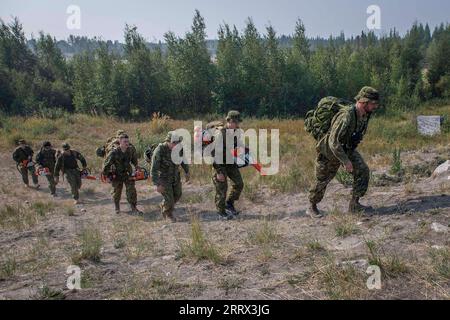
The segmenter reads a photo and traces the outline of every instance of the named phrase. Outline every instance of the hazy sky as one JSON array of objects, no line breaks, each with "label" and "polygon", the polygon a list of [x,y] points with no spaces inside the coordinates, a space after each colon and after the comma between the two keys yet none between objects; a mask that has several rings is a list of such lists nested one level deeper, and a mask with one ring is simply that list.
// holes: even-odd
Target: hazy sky
[{"label": "hazy sky", "polygon": [[[368,16],[366,10],[369,5],[376,4],[381,8],[381,32],[387,32],[394,27],[402,33],[416,20],[429,23],[432,28],[442,22],[450,22],[450,0],[315,0],[311,1],[301,0],[168,0],[161,1],[149,0],[125,0],[0,0],[0,18],[9,22],[12,16],[17,16],[23,24],[27,37],[42,30],[53,35],[58,39],[65,39],[71,34],[77,35],[100,36],[105,40],[123,40],[123,30],[125,23],[137,25],[139,31],[149,41],[162,40],[164,33],[170,30],[181,36],[189,29],[195,9],[199,9],[206,21],[208,38],[217,38],[217,29],[224,21],[243,30],[246,17],[252,17],[260,32],[271,22],[279,34],[292,34],[297,18],[303,19],[308,36],[323,36],[336,35],[343,31],[346,35],[357,34],[363,30],[367,30],[366,23]],[[69,16],[66,12],[69,5],[79,5],[81,12],[81,30],[69,30],[65,25]]]}]

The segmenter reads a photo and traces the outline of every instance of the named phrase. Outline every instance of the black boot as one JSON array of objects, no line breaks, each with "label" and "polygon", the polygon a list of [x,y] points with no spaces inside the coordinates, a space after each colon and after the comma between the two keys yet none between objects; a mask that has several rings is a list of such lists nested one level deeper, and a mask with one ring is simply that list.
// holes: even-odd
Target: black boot
[{"label": "black boot", "polygon": [[141,215],[144,213],[138,209],[136,205],[130,205],[132,214],[137,214]]},{"label": "black boot", "polygon": [[323,215],[319,210],[317,207],[317,204],[311,203],[310,204],[310,205],[306,211],[306,214],[312,218],[322,218],[323,216]]},{"label": "black boot", "polygon": [[115,212],[116,214],[120,214],[120,203],[115,203]]},{"label": "black boot", "polygon": [[236,216],[240,214],[239,213],[235,208],[233,202],[229,201],[226,202],[226,207],[225,209],[227,213],[231,214]]},{"label": "black boot", "polygon": [[225,220],[232,220],[234,217],[234,215],[230,213],[226,212],[228,211],[223,212],[219,211],[217,212],[220,217],[220,219]]},{"label": "black boot", "polygon": [[349,210],[348,208],[349,213],[365,213],[371,210],[373,210],[373,208],[369,206],[365,206],[359,203],[359,197],[352,197],[349,204]]}]

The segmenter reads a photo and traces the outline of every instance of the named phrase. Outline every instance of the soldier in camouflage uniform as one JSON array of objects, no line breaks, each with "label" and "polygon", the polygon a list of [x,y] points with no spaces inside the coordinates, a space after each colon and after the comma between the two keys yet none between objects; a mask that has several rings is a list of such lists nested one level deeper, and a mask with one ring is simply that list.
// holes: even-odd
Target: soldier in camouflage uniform
[{"label": "soldier in camouflage uniform", "polygon": [[62,147],[63,151],[57,158],[54,174],[55,178],[55,184],[57,185],[59,182],[59,175],[61,171],[65,176],[71,188],[71,191],[75,204],[79,204],[79,191],[82,185],[80,170],[77,161],[81,162],[83,170],[87,168],[87,164],[85,158],[77,151],[70,149],[70,145],[67,143],[63,143]]},{"label": "soldier in camouflage uniform", "polygon": [[356,104],[345,107],[339,111],[332,121],[331,127],[327,134],[318,142],[317,148],[318,154],[316,162],[316,181],[313,187],[311,188],[309,197],[310,203],[307,214],[313,217],[320,217],[322,216],[316,205],[323,199],[328,184],[335,176],[340,166],[343,165],[347,172],[352,173],[354,181],[353,186],[352,198],[349,204],[349,212],[356,212],[370,209],[364,206],[359,203],[359,199],[365,195],[368,187],[370,172],[368,167],[361,155],[355,149],[362,140],[367,128],[370,114],[378,108],[379,96],[378,91],[370,87],[364,87],[355,98]]},{"label": "soldier in camouflage uniform", "polygon": [[103,173],[106,177],[112,172],[116,177],[111,181],[113,189],[111,193],[113,198],[116,213],[120,214],[120,201],[123,187],[125,184],[127,200],[131,207],[132,213],[142,214],[142,213],[137,207],[137,194],[135,186],[135,181],[131,179],[132,169],[131,163],[135,168],[137,170],[139,170],[137,155],[130,146],[128,135],[122,134],[119,138],[119,146],[111,150],[106,157],[103,167]]},{"label": "soldier in camouflage uniform", "polygon": [[[161,193],[163,200],[160,206],[162,215],[165,219],[169,219],[173,222],[176,222],[173,212],[175,204],[178,202],[182,195],[182,188],[179,165],[174,163],[171,156],[172,150],[182,141],[182,137],[173,131],[168,133],[165,142],[158,145],[153,153],[151,164],[151,175],[153,184],[157,187],[157,192]],[[185,172],[186,178],[186,182],[188,182],[190,177],[189,171],[189,167],[185,162],[181,162],[181,166]]]},{"label": "soldier in camouflage uniform", "polygon": [[[229,220],[234,218],[238,213],[234,206],[234,202],[240,198],[244,185],[242,177],[238,167],[236,163],[228,164],[226,163],[227,154],[231,153],[232,149],[237,147],[243,141],[238,141],[238,139],[234,139],[234,145],[230,147],[226,142],[227,131],[239,129],[240,124],[242,120],[239,111],[230,111],[227,116],[226,121],[226,125],[223,127],[219,127],[214,137],[214,141],[218,141],[219,139],[223,139],[223,163],[213,163],[213,174],[212,178],[216,191],[215,198],[215,202],[218,213],[222,218]],[[231,190],[227,197],[228,185],[227,179],[231,179]]]},{"label": "soldier in camouflage uniform", "polygon": [[36,162],[40,168],[48,168],[49,172],[46,176],[52,196],[56,196],[56,186],[53,173],[55,168],[56,160],[56,150],[52,148],[50,141],[44,142],[42,147],[36,156]]},{"label": "soldier in camouflage uniform", "polygon": [[29,183],[28,174],[30,174],[32,178],[33,183],[36,188],[39,188],[38,179],[37,175],[35,173],[35,166],[29,164],[32,164],[32,160],[34,152],[30,146],[26,144],[26,141],[22,139],[18,140],[19,146],[14,150],[13,155],[13,159],[16,163],[19,171],[22,177],[23,183],[29,188]]}]

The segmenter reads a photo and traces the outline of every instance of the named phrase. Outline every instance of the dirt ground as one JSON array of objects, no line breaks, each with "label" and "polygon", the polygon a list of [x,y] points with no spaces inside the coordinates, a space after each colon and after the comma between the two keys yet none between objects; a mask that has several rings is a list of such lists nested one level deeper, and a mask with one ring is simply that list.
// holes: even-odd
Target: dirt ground
[{"label": "dirt ground", "polygon": [[[450,299],[449,261],[450,181],[445,177],[435,179],[420,177],[412,181],[372,186],[362,202],[376,208],[368,215],[345,215],[351,190],[336,181],[331,183],[320,208],[329,214],[324,219],[314,220],[306,216],[307,194],[278,194],[268,189],[259,190],[251,199],[245,197],[236,205],[242,212],[237,220],[220,221],[214,211],[212,185],[183,185],[183,197],[175,212],[178,222],[173,224],[162,219],[158,205],[161,199],[148,181],[137,183],[139,207],[145,212],[143,216],[131,215],[123,197],[123,213],[115,215],[110,196],[110,185],[83,180],[82,205],[74,208],[67,183],[62,181],[57,188],[58,198],[51,197],[45,179],[40,178],[41,186],[39,190],[24,188],[9,154],[2,153],[0,157],[1,164],[0,200],[2,216],[6,216],[8,208],[23,218],[10,217],[0,227],[0,299],[309,299]],[[81,290],[70,290],[66,287],[68,266],[76,264],[81,268]],[[381,267],[381,290],[369,290],[365,283],[370,275],[366,273],[367,267],[375,264]],[[406,157],[405,163],[412,165],[420,159],[430,160],[434,154],[414,154]],[[199,231],[193,235],[192,221],[197,220],[204,246],[195,251]]]}]

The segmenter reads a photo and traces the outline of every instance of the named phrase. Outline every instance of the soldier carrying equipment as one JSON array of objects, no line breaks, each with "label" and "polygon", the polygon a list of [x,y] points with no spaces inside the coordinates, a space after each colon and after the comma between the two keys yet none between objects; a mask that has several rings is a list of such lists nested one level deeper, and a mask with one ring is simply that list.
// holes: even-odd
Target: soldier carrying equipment
[{"label": "soldier carrying equipment", "polygon": [[128,135],[122,134],[119,138],[119,145],[117,148],[113,148],[108,154],[103,165],[102,176],[103,176],[102,181],[111,182],[113,189],[111,193],[113,198],[116,213],[120,214],[120,201],[123,188],[125,184],[127,200],[131,207],[132,213],[143,214],[137,207],[137,194],[135,186],[135,180],[131,176],[133,172],[131,164],[135,167],[135,172],[141,172],[141,169],[138,164],[137,154],[130,144]]},{"label": "soldier carrying equipment", "polygon": [[39,188],[38,179],[37,175],[35,173],[35,165],[33,161],[32,162],[34,152],[30,146],[26,144],[26,140],[20,139],[18,142],[19,146],[14,150],[12,157],[16,164],[17,169],[21,175],[24,184],[28,187],[29,185],[28,174],[30,174],[32,178],[33,183],[36,188]]},{"label": "soldier carrying equipment", "polygon": [[71,188],[71,191],[75,204],[79,204],[79,191],[82,185],[81,176],[77,161],[81,162],[83,171],[87,168],[87,164],[85,158],[77,151],[70,149],[70,145],[67,143],[63,143],[62,147],[63,151],[58,157],[56,162],[54,175],[55,177],[55,183],[58,184],[60,171],[64,174]]},{"label": "soldier carrying equipment", "polygon": [[310,206],[306,213],[312,217],[321,217],[322,215],[316,205],[323,199],[327,185],[335,176],[340,166],[344,166],[346,171],[353,174],[353,190],[352,199],[349,204],[349,212],[363,211],[369,209],[359,203],[359,199],[366,194],[369,181],[370,173],[368,166],[356,149],[366,133],[371,113],[378,108],[379,95],[376,89],[364,86],[355,98],[356,104],[345,105],[340,99],[329,97],[321,100],[317,109],[308,113],[305,122],[305,129],[318,141],[316,147],[317,152],[316,167],[316,182],[310,190]]},{"label": "soldier carrying equipment", "polygon": [[154,150],[151,163],[151,176],[153,184],[157,187],[157,191],[163,196],[163,200],[160,206],[162,215],[165,219],[169,219],[173,222],[177,222],[173,214],[175,205],[180,199],[182,195],[182,186],[179,166],[181,165],[186,175],[186,182],[190,180],[189,167],[184,161],[179,165],[173,162],[171,154],[173,149],[182,141],[182,137],[172,130],[168,134],[164,142],[158,145],[156,149]]},{"label": "soldier carrying equipment", "polygon": [[42,147],[36,156],[36,161],[38,165],[37,175],[46,177],[48,181],[50,191],[52,196],[56,196],[56,185],[55,180],[53,175],[56,162],[56,150],[52,148],[50,141],[45,141],[42,146]]}]

